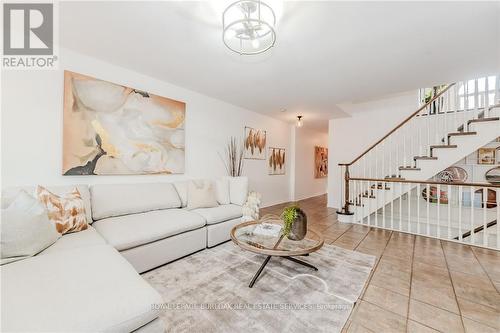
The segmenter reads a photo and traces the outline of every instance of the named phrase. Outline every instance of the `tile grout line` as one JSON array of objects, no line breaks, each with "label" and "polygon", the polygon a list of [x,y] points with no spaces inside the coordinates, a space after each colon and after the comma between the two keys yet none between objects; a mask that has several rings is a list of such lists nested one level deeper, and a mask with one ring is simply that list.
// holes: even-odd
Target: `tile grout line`
[{"label": "tile grout line", "polygon": [[475,252],[471,246],[471,251],[473,254],[475,258],[478,262],[480,266],[486,275],[488,279],[493,286],[495,290],[500,293],[500,290],[498,289],[488,273],[488,272],[484,267],[483,265],[477,256]]},{"label": "tile grout line", "polygon": [[416,242],[417,237],[415,235],[413,242],[413,247],[411,259],[410,270],[410,281],[409,286],[408,303],[406,319],[406,330],[408,333],[408,324],[410,308],[411,297],[412,295],[412,290],[413,270],[414,258],[415,254]]},{"label": "tile grout line", "polygon": [[460,319],[462,324],[463,331],[465,332],[465,326],[463,317],[459,302],[457,297],[453,280],[451,274],[446,253],[443,247],[442,241],[440,241],[441,246],[446,264],[448,275],[453,289],[453,293],[455,297],[455,302],[456,300],[458,310],[460,315]]},{"label": "tile grout line", "polygon": [[[362,292],[359,297],[360,300],[365,301],[363,297],[370,284],[372,278],[380,262],[379,258],[375,264],[369,276]],[[356,311],[353,310],[347,320],[348,321],[350,320],[352,323],[352,320],[356,314],[358,309],[359,303],[361,302],[357,302],[356,301],[355,306]],[[381,252],[383,253],[385,250],[391,238],[392,238],[393,233],[391,230],[391,234],[387,241],[383,251]],[[381,254],[380,258],[381,258],[383,254]],[[365,327],[362,325],[361,325],[361,326]]]}]

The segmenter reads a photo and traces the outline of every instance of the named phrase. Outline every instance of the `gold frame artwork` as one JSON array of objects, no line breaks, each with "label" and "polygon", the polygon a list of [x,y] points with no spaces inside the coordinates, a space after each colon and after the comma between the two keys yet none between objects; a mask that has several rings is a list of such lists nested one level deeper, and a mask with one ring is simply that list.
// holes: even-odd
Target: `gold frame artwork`
[{"label": "gold frame artwork", "polygon": [[314,156],[315,164],[315,178],[326,178],[328,175],[328,148],[325,147],[315,146]]},{"label": "gold frame artwork", "polygon": [[266,150],[267,132],[264,130],[259,130],[249,127],[245,126],[244,146],[245,150],[244,158],[247,159],[266,160]]},{"label": "gold frame artwork", "polygon": [[269,147],[268,162],[268,175],[286,175],[286,153],[284,148]]},{"label": "gold frame artwork", "polygon": [[495,164],[496,160],[496,148],[479,148],[478,151],[478,164],[487,165],[491,165]]}]

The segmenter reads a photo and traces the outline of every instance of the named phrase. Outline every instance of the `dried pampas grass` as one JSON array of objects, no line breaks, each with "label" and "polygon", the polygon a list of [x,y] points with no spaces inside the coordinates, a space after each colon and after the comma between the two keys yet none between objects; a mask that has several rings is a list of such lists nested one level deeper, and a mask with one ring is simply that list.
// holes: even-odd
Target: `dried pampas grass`
[{"label": "dried pampas grass", "polygon": [[225,155],[219,154],[225,166],[228,175],[234,177],[238,177],[242,175],[243,167],[244,145],[242,145],[238,139],[232,136],[226,146],[224,154]]}]

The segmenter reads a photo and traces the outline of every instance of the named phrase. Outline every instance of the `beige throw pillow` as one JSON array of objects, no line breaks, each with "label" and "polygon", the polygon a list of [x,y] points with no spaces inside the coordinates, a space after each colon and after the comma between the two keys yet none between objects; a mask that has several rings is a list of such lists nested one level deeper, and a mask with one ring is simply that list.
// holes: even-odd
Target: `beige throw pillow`
[{"label": "beige throw pillow", "polygon": [[35,198],[22,189],[16,196],[13,201],[6,209],[2,209],[0,224],[1,234],[1,265],[11,262],[27,258],[40,252],[57,241],[60,236],[53,224],[49,219],[45,207]]},{"label": "beige throw pillow", "polygon": [[213,183],[207,180],[194,180],[189,182],[188,187],[188,192],[187,209],[208,208],[218,206],[218,204]]},{"label": "beige throw pillow", "polygon": [[76,187],[73,191],[62,196],[55,195],[42,186],[38,186],[37,191],[38,198],[47,209],[49,218],[55,225],[58,232],[62,234],[70,233],[85,230],[89,227],[86,218],[84,202],[81,197],[80,193]]}]

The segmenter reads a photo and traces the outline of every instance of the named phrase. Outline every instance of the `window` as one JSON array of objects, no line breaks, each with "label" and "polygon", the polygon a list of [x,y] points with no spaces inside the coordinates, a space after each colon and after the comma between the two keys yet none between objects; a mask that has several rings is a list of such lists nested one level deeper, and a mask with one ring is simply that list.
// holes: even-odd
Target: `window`
[{"label": "window", "polygon": [[498,80],[496,76],[490,76],[477,79],[459,83],[458,95],[459,109],[463,110],[465,105],[467,106],[467,109],[472,109],[476,107],[476,102],[478,108],[483,108],[485,105],[490,106],[495,104],[495,91],[497,88]]}]

